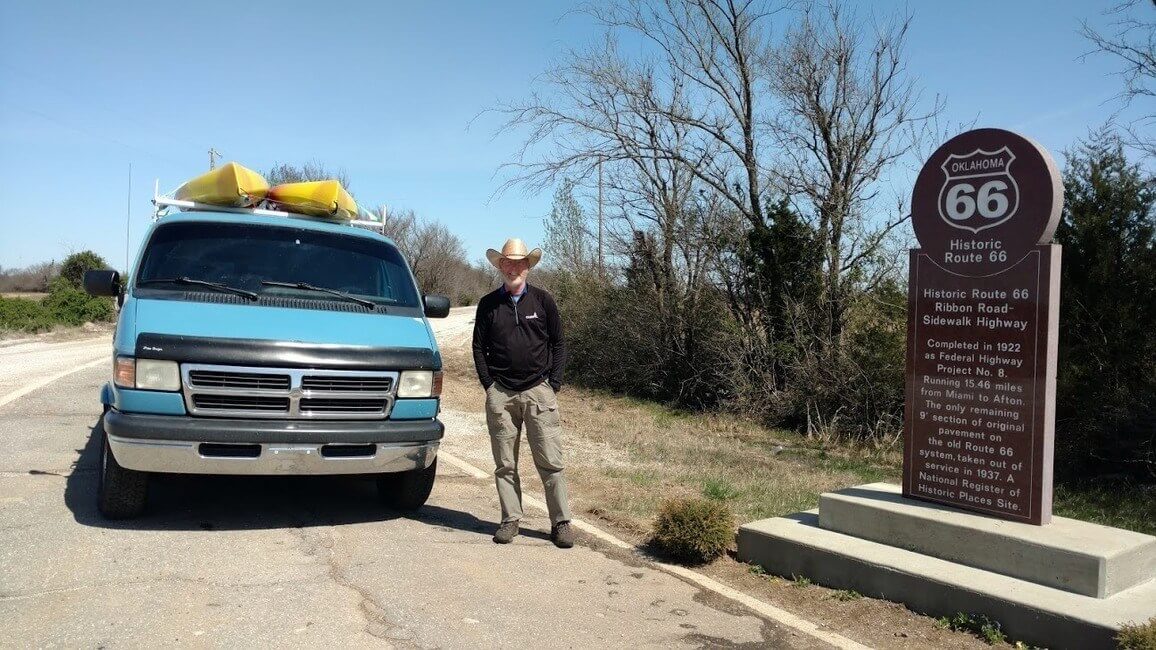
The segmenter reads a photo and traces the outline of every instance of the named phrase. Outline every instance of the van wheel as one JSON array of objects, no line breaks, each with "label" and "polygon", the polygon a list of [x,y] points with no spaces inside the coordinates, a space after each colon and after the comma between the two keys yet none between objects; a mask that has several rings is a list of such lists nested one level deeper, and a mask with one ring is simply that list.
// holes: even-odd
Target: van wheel
[{"label": "van wheel", "polygon": [[403,511],[415,511],[424,505],[432,490],[436,475],[437,457],[427,468],[380,475],[377,479],[377,487],[380,500],[387,506],[393,509]]},{"label": "van wheel", "polygon": [[107,436],[103,433],[100,457],[99,479],[97,504],[99,512],[107,519],[125,519],[138,517],[144,511],[147,495],[148,473],[123,468],[116,460],[111,451]]}]

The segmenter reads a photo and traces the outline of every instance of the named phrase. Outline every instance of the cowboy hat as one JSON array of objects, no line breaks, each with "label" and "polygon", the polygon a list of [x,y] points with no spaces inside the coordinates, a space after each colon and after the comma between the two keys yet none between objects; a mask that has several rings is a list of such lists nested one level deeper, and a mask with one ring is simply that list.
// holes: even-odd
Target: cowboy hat
[{"label": "cowboy hat", "polygon": [[500,269],[499,263],[501,259],[519,260],[524,259],[528,261],[531,268],[535,266],[540,260],[542,255],[542,250],[538,248],[528,251],[526,245],[521,239],[511,238],[506,241],[500,252],[494,249],[487,249],[486,255],[491,264]]}]

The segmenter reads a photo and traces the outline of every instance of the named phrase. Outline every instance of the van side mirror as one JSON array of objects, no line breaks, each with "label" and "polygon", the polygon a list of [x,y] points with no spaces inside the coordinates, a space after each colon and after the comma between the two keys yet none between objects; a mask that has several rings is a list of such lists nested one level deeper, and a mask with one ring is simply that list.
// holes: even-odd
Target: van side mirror
[{"label": "van side mirror", "polygon": [[119,271],[111,270],[89,270],[84,273],[83,280],[84,289],[89,295],[96,296],[119,296],[121,292],[120,279]]},{"label": "van side mirror", "polygon": [[443,318],[449,316],[450,306],[450,300],[447,296],[437,295],[427,295],[423,297],[425,315],[430,318]]}]

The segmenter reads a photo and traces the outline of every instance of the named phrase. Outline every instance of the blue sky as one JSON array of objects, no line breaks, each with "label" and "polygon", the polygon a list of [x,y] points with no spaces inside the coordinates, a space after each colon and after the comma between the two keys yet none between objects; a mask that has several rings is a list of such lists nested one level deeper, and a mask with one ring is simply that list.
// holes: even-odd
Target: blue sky
[{"label": "blue sky", "polygon": [[[21,267],[91,247],[119,267],[124,265],[126,209],[130,210],[132,251],[149,222],[154,178],[166,191],[206,169],[209,147],[253,169],[314,160],[346,172],[361,203],[411,209],[444,222],[465,241],[471,260],[513,235],[538,244],[552,196],[511,192],[491,198],[501,179],[497,167],[512,159],[520,144],[517,134],[494,135],[500,119],[484,110],[528,96],[538,75],[565,50],[599,38],[588,19],[567,11],[577,3],[532,1],[468,2],[103,2],[39,2],[0,2],[0,267]],[[909,42],[910,68],[929,96],[946,95],[945,121],[1008,128],[1034,137],[1057,156],[1119,107],[1111,99],[1121,88],[1114,61],[1103,57],[1079,58],[1090,47],[1078,32],[1081,19],[1103,25],[1099,10],[1110,3],[1038,0],[907,3],[883,1],[850,3],[884,15],[912,8],[914,20]],[[901,186],[911,181],[899,171],[891,181]],[[133,194],[127,196],[131,162]]]}]

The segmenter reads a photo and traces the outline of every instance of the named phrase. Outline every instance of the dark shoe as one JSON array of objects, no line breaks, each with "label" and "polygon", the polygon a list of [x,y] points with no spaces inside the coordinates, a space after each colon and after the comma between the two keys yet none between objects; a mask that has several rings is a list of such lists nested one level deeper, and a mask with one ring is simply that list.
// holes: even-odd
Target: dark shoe
[{"label": "dark shoe", "polygon": [[569,521],[562,521],[552,526],[551,537],[552,542],[559,548],[570,548],[574,546],[575,542],[575,533]]},{"label": "dark shoe", "polygon": [[508,522],[503,522],[497,530],[493,538],[494,543],[505,544],[509,543],[519,534],[519,522],[515,520]]}]

